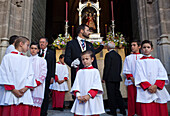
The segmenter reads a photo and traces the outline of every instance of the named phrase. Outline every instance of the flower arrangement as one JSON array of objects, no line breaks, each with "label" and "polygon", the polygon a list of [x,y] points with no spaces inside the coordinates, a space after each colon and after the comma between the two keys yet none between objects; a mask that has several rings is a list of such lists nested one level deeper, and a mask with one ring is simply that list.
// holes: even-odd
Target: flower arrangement
[{"label": "flower arrangement", "polygon": [[106,44],[112,41],[113,42],[114,42],[116,47],[121,48],[122,47],[126,47],[128,43],[126,42],[124,37],[122,36],[124,35],[119,32],[116,33],[114,37],[112,32],[108,32],[107,37],[105,42]]},{"label": "flower arrangement", "polygon": [[62,34],[59,34],[57,39],[53,41],[55,42],[52,43],[52,47],[55,48],[60,49],[64,49],[66,46],[67,42],[72,40],[72,38],[69,34],[68,37],[62,37]]},{"label": "flower arrangement", "polygon": [[92,44],[94,48],[98,48],[96,47],[100,46],[101,43],[97,41],[91,41]]}]

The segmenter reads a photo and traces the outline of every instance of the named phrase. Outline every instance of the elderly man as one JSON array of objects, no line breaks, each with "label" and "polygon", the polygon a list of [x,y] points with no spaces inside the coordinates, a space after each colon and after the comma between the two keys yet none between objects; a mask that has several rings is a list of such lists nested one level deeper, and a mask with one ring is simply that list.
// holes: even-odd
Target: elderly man
[{"label": "elderly man", "polygon": [[44,98],[41,108],[41,116],[47,116],[48,105],[49,101],[49,91],[50,81],[54,80],[52,79],[55,78],[55,69],[56,59],[55,52],[47,48],[48,43],[48,39],[46,38],[40,38],[39,42],[40,48],[39,56],[43,58],[47,61],[47,74],[45,84],[45,91]]},{"label": "elderly man", "polygon": [[106,84],[107,93],[109,106],[110,111],[109,114],[116,116],[117,116],[116,109],[119,108],[121,114],[126,115],[126,113],[123,98],[122,100],[122,96],[120,92],[120,81],[122,81],[121,77],[122,61],[121,57],[118,53],[113,50],[115,47],[115,43],[111,42],[112,43],[108,43],[107,48],[108,52],[109,51],[105,56],[104,66],[103,77],[103,82],[107,83]]}]

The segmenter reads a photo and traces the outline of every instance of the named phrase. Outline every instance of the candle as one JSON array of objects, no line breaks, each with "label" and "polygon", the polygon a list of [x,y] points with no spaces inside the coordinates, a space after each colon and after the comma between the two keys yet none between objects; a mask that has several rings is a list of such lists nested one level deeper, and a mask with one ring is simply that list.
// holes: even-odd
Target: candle
[{"label": "candle", "polygon": [[68,22],[68,2],[66,2],[66,22]]},{"label": "candle", "polygon": [[114,21],[114,17],[113,6],[113,1],[111,1],[111,5],[112,15],[112,21]]},{"label": "candle", "polygon": [[105,24],[105,32],[107,36],[107,24]]},{"label": "candle", "polygon": [[72,38],[74,38],[74,26],[72,26]]}]

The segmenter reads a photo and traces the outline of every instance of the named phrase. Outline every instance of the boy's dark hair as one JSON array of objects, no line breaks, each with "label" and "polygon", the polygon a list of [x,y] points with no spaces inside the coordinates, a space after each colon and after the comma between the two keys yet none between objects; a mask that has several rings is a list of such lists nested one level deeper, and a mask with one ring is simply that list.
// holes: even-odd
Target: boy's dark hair
[{"label": "boy's dark hair", "polygon": [[24,45],[27,41],[28,41],[30,40],[26,37],[22,36],[18,36],[16,39],[15,46],[14,44],[15,48],[18,48],[21,41]]},{"label": "boy's dark hair", "polygon": [[46,41],[47,42],[48,42],[48,38],[44,37],[40,37],[39,42],[41,39],[45,39]]},{"label": "boy's dark hair", "polygon": [[135,39],[131,41],[131,43],[134,42],[136,42],[139,47],[141,44],[140,40]]},{"label": "boy's dark hair", "polygon": [[30,44],[30,48],[32,45],[36,45],[38,49],[40,49],[39,44],[37,42],[33,42]]},{"label": "boy's dark hair", "polygon": [[88,50],[83,52],[82,51],[81,56],[82,56],[86,54],[89,54],[91,58],[95,56],[94,55],[92,51]]},{"label": "boy's dark hair", "polygon": [[14,43],[18,36],[16,35],[12,35],[9,40],[9,43],[10,45]]},{"label": "boy's dark hair", "polygon": [[143,47],[144,44],[147,43],[151,45],[151,48],[153,48],[153,46],[152,41],[147,40],[143,40],[145,41],[142,41],[141,47]]},{"label": "boy's dark hair", "polygon": [[80,24],[82,25],[79,25],[76,31],[77,35],[81,32],[80,31],[85,29],[85,27],[89,27],[89,26],[85,24]]},{"label": "boy's dark hair", "polygon": [[65,57],[64,53],[63,55],[62,53],[59,57],[59,59],[61,59]]}]

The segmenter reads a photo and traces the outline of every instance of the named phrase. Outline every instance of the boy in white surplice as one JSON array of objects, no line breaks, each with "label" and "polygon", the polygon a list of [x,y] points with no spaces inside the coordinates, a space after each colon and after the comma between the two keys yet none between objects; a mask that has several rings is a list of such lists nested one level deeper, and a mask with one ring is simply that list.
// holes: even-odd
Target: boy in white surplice
[{"label": "boy in white surplice", "polygon": [[47,71],[47,65],[46,60],[38,56],[39,49],[38,48],[38,43],[31,43],[30,48],[31,57],[30,57],[34,72],[34,76],[37,86],[33,89],[32,93],[33,101],[34,102],[33,107],[31,107],[30,113],[31,111],[31,116],[40,116],[42,101],[43,103],[44,93],[45,85],[45,81],[44,81],[46,77]]},{"label": "boy in white surplice", "polygon": [[137,60],[136,64],[135,79],[135,84],[137,87],[137,102],[141,103],[141,116],[168,116],[168,113],[167,102],[170,101],[170,96],[168,92],[165,87],[165,85],[169,83],[168,76],[167,78],[167,73],[165,69],[159,59],[153,58],[151,55],[152,49],[153,51],[153,46],[152,42],[148,40],[144,40],[141,45],[144,56]]},{"label": "boy in white surplice", "polygon": [[16,41],[15,46],[15,50],[8,54],[4,56],[0,68],[0,83],[1,87],[0,92],[0,104],[2,107],[2,112],[0,112],[0,116],[30,116],[29,108],[33,105],[33,100],[31,95],[31,91],[30,89],[36,86],[35,80],[33,76],[34,74],[30,61],[29,57],[23,55],[23,53],[25,53],[28,51],[29,47],[29,39],[25,37],[19,36]]},{"label": "boy in white surplice", "polygon": [[52,83],[54,84],[51,84],[50,89],[52,89],[52,105],[53,109],[59,110],[61,111],[65,110],[63,109],[65,94],[65,92],[69,90],[68,88],[67,81],[69,78],[68,70],[67,66],[64,62],[64,54],[61,54],[59,57],[59,62],[56,63],[55,79],[56,80]]},{"label": "boy in white surplice", "polygon": [[81,54],[81,56],[82,62],[85,68],[78,70],[74,83],[70,92],[76,96],[71,112],[74,113],[75,116],[80,115],[80,116],[82,115],[99,116],[99,114],[105,113],[103,104],[103,100],[102,96],[103,92],[100,75],[98,69],[94,68],[92,65],[93,59],[94,61],[93,53],[90,51],[86,51]]}]

